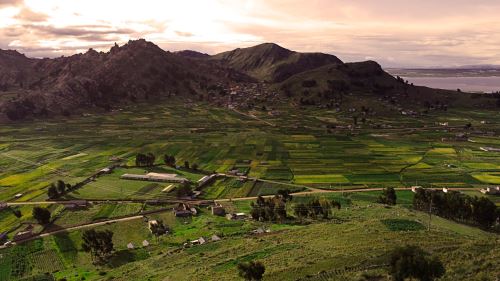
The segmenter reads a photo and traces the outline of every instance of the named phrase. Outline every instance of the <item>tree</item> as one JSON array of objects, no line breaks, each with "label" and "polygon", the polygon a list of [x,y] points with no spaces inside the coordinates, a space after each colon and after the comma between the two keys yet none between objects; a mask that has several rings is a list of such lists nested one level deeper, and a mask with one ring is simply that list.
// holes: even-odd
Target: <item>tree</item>
[{"label": "tree", "polygon": [[293,199],[293,195],[291,194],[289,189],[281,189],[277,191],[277,195],[281,196],[285,202],[289,202]]},{"label": "tree", "polygon": [[300,204],[295,204],[293,208],[294,210],[295,215],[301,220],[306,217],[307,217],[309,212],[307,206],[303,203],[298,203]]},{"label": "tree", "polygon": [[112,242],[113,232],[108,230],[102,231],[97,231],[93,229],[84,231],[82,238],[82,249],[87,252],[90,252],[93,261],[99,263],[105,262],[109,257],[114,249],[113,240]]},{"label": "tree", "polygon": [[52,199],[58,198],[59,196],[59,194],[55,185],[52,183],[48,189],[47,193],[49,198]]},{"label": "tree", "polygon": [[155,162],[156,158],[154,154],[150,153],[148,153],[146,159],[146,165],[149,166],[153,166]]},{"label": "tree", "polygon": [[378,201],[380,203],[390,205],[396,205],[396,202],[397,198],[396,193],[393,187],[387,187],[389,188],[385,188],[382,192],[382,195],[379,196]]},{"label": "tree", "polygon": [[416,278],[422,281],[431,281],[444,275],[445,269],[440,260],[436,257],[431,256],[420,248],[416,246],[405,246],[394,249],[390,255],[389,266],[390,264],[389,271],[394,281],[403,281],[407,278]]},{"label": "tree", "polygon": [[182,198],[180,197],[185,197],[190,196],[194,193],[193,192],[189,183],[186,182],[182,184],[177,188],[176,194],[177,192],[177,197]]},{"label": "tree", "polygon": [[484,227],[489,227],[493,225],[498,218],[497,206],[492,201],[487,198],[483,197],[477,198],[479,197],[474,197],[474,200],[472,200],[472,214],[473,220],[479,224]]},{"label": "tree", "polygon": [[256,202],[252,202],[251,205],[252,209],[250,213],[253,219],[261,221],[273,221],[277,220],[282,221],[287,218],[286,203],[287,203],[283,196],[279,195],[275,195],[274,197],[270,198],[265,198],[261,196],[257,198]]},{"label": "tree", "polygon": [[152,224],[151,227],[151,231],[152,233],[156,238],[158,242],[159,238],[159,237],[167,233],[169,230],[168,226],[163,224],[163,221],[159,220],[157,220],[157,224]]},{"label": "tree", "polygon": [[57,192],[61,195],[65,193],[66,189],[66,185],[63,180],[58,180],[56,185],[57,189]]},{"label": "tree", "polygon": [[139,152],[136,156],[136,166],[153,166],[156,159],[155,155],[151,153],[144,154],[140,153]]},{"label": "tree", "polygon": [[184,167],[187,169],[191,168],[190,167],[189,162],[187,161],[184,162]]},{"label": "tree", "polygon": [[239,263],[237,267],[239,272],[239,276],[243,278],[248,281],[257,280],[262,280],[262,277],[265,271],[265,266],[260,262],[250,261],[252,262],[244,263]]},{"label": "tree", "polygon": [[20,210],[16,209],[12,209],[13,214],[18,218],[21,218],[22,216],[22,214]]},{"label": "tree", "polygon": [[198,171],[198,166],[199,168],[198,164],[194,163],[193,163],[191,168],[196,171],[197,169]]},{"label": "tree", "polygon": [[176,160],[174,156],[172,156],[165,154],[163,159],[165,164],[169,166],[174,167],[175,165]]},{"label": "tree", "polygon": [[32,214],[33,218],[37,220],[39,224],[45,225],[49,223],[50,222],[51,214],[49,210],[45,208],[39,207],[35,207],[34,209],[33,207]]}]

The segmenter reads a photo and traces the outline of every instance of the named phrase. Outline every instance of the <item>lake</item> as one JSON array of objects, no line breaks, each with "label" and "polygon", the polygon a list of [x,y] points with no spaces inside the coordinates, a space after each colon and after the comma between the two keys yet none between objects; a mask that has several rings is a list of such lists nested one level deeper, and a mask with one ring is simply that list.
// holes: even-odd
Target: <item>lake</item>
[{"label": "lake", "polygon": [[402,77],[415,85],[422,86],[426,86],[432,88],[455,90],[460,89],[465,92],[482,92],[489,93],[493,92],[500,91],[500,76],[496,76],[492,77]]}]

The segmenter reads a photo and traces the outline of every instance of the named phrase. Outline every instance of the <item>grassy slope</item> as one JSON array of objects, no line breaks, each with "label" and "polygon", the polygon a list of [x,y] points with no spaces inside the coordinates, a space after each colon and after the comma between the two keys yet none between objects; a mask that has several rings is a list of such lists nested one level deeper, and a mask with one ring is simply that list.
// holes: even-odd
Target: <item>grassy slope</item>
[{"label": "grassy slope", "polygon": [[[499,258],[495,240],[499,237],[471,227],[461,225],[434,217],[431,233],[424,230],[410,231],[392,231],[382,221],[386,219],[397,219],[426,224],[428,218],[425,214],[413,212],[401,207],[387,209],[382,206],[365,201],[353,200],[354,204],[347,209],[335,212],[337,218],[344,221],[340,224],[329,222],[314,223],[306,226],[295,225],[274,225],[272,233],[266,236],[255,237],[238,234],[246,232],[256,227],[249,223],[226,227],[234,223],[204,215],[186,224],[181,221],[176,221],[169,215],[163,215],[164,220],[174,225],[174,236],[162,239],[161,246],[152,246],[149,259],[133,258],[141,250],[135,250],[127,254],[121,251],[130,240],[137,244],[149,235],[145,229],[145,224],[139,221],[104,227],[115,231],[115,244],[120,252],[121,259],[129,258],[133,262],[114,268],[103,268],[107,273],[105,277],[98,276],[93,268],[82,262],[80,269],[70,269],[62,271],[56,275],[78,279],[82,275],[74,276],[74,272],[86,270],[97,280],[105,280],[111,276],[118,279],[124,278],[136,280],[225,280],[234,280],[237,275],[235,265],[241,261],[260,260],[266,265],[266,274],[264,280],[292,280],[309,275],[313,276],[322,271],[329,271],[350,266],[363,266],[383,264],[386,251],[397,245],[416,244],[439,256],[446,265],[448,273],[443,280],[472,280],[483,275],[493,278],[498,273],[492,262]],[[186,239],[195,239],[202,235],[209,236],[214,233],[225,233],[223,241],[194,247],[186,250],[177,251],[177,246]],[[355,271],[343,276],[344,280],[355,280],[360,273]],[[137,231],[124,233],[118,232],[125,227],[133,227]],[[81,253],[78,258],[84,260],[87,254]],[[115,260],[115,264],[120,264],[119,260]],[[372,270],[375,274],[381,270]]]}]

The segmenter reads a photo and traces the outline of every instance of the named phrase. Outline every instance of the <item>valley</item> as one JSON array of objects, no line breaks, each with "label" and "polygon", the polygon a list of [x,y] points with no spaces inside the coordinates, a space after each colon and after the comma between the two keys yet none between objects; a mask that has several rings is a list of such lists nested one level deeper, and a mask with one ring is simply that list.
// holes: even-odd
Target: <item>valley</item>
[{"label": "valley", "polygon": [[[494,277],[498,273],[493,265],[483,261],[497,259],[497,234],[437,217],[433,218],[431,232],[427,231],[427,214],[412,210],[412,186],[437,189],[450,188],[472,196],[484,196],[479,189],[500,184],[500,153],[485,150],[481,147],[498,147],[499,116],[488,111],[451,109],[418,116],[403,115],[396,109],[367,116],[367,122],[354,125],[352,112],[315,107],[292,108],[286,102],[274,103],[272,109],[240,109],[236,111],[204,102],[187,103],[174,99],[163,99],[154,104],[145,102],[121,107],[108,113],[90,112],[82,116],[46,119],[2,125],[0,147],[0,200],[13,205],[1,211],[0,227],[12,237],[28,225],[33,225],[32,235],[41,235],[0,251],[2,255],[0,280],[53,277],[57,280],[100,280],[130,278],[138,280],[165,280],[164,276],[177,280],[204,280],[215,274],[219,280],[235,280],[235,264],[257,258],[266,264],[266,280],[298,279],[303,280],[358,280],[364,276],[382,276],[384,271],[384,250],[396,241],[401,244],[418,242],[422,247],[439,255],[448,266],[445,281],[482,276]],[[212,215],[205,204],[216,201],[229,213],[250,213],[256,196],[275,195],[280,189],[296,193],[287,209],[293,214],[293,205],[316,198],[326,198],[338,201],[342,206],[330,219],[301,223],[297,221],[274,223],[251,220],[235,221]],[[196,182],[206,175],[217,173],[224,175],[202,188],[199,197],[188,200],[178,198],[175,192],[164,192],[170,185],[179,190],[181,185],[119,179],[124,173],[139,174],[146,172],[173,173]],[[82,232],[90,228],[113,231],[114,253],[108,265],[95,267],[87,254],[80,248]],[[46,191],[51,183],[61,180],[74,186],[103,168],[121,165],[68,192],[51,204]],[[47,226],[38,225],[31,215],[32,206],[17,203],[39,202],[52,212],[53,222]],[[388,208],[376,202],[381,190],[389,186],[397,188],[398,205]],[[173,232],[155,239],[144,220],[162,220]],[[197,207],[198,215],[190,217],[176,217],[171,211],[180,201]],[[134,167],[137,153],[156,154],[156,165],[152,167]],[[185,248],[184,241],[217,235],[222,240]],[[163,164],[163,154],[174,155],[178,168]],[[87,207],[68,210],[67,203],[85,200]],[[196,170],[184,168],[185,161],[198,166]],[[258,229],[268,229],[268,234],[251,234]],[[499,197],[487,196],[499,206]],[[229,176],[235,169],[244,176]],[[378,101],[381,107],[394,108],[389,104]],[[45,259],[51,260],[51,266],[40,264]],[[376,104],[365,100],[366,107]],[[149,246],[140,246],[145,239]],[[15,211],[22,213],[18,219]]]}]

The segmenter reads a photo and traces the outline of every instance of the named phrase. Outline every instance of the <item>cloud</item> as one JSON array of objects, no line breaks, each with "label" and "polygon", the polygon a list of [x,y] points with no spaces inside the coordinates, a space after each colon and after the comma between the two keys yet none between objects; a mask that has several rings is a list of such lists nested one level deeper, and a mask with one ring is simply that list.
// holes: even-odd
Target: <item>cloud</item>
[{"label": "cloud", "polygon": [[135,32],[134,30],[127,28],[116,28],[111,26],[101,25],[82,25],[76,26],[56,27],[48,25],[36,25],[33,24],[29,25],[24,25],[23,27],[32,31],[37,32],[44,35],[67,36],[81,37],[85,36],[94,35],[102,35],[125,34],[131,34]]},{"label": "cloud", "polygon": [[22,4],[23,2],[23,0],[0,0],[0,8],[6,7],[9,6],[18,6]]},{"label": "cloud", "polygon": [[114,42],[123,43],[130,39],[145,38],[168,50],[193,49],[212,54],[238,47],[245,47],[264,42],[275,42],[293,50],[331,53],[346,61],[364,60],[366,56],[378,61],[385,66],[422,66],[485,63],[500,63],[500,20],[497,14],[500,9],[500,1],[484,0],[442,0],[438,1],[406,0],[312,0],[305,2],[301,0],[166,0],[162,1],[150,0],[135,1],[101,0],[70,1],[64,0],[0,0],[0,47],[20,48],[32,56],[57,56],[88,48],[105,49]]},{"label": "cloud", "polygon": [[48,19],[48,15],[41,13],[37,13],[26,7],[23,7],[20,11],[15,17],[15,19],[16,19],[27,22],[43,22],[47,20]]},{"label": "cloud", "polygon": [[175,32],[178,36],[185,37],[190,37],[194,36],[194,34],[190,32],[175,31]]}]

